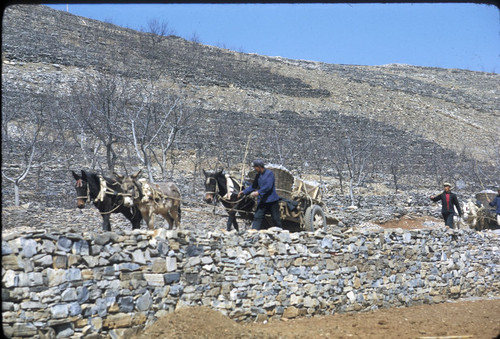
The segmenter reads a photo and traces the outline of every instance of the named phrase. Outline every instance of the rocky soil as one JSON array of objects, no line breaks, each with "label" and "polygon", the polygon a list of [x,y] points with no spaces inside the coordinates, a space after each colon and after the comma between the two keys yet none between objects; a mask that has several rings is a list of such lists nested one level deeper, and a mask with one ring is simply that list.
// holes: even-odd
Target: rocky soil
[{"label": "rocky soil", "polygon": [[[70,93],[73,85],[101,71],[114,72],[127,81],[134,82],[147,75],[148,64],[163,61],[165,73],[156,84],[162,88],[182,84],[196,119],[177,135],[175,160],[190,163],[189,167],[172,167],[172,179],[182,186],[182,191],[201,192],[203,176],[200,168],[231,167],[240,169],[248,136],[252,140],[246,162],[256,157],[284,165],[302,175],[311,173],[334,177],[337,158],[342,156],[340,140],[346,136],[355,141],[369,140],[371,150],[366,160],[371,163],[367,181],[362,185],[368,195],[355,203],[360,207],[391,206],[368,217],[361,212],[348,213],[342,218],[345,225],[370,220],[380,222],[414,213],[395,206],[394,201],[401,198],[373,198],[368,186],[375,183],[394,188],[392,169],[399,176],[398,188],[403,191],[430,190],[443,180],[462,182],[464,195],[480,187],[470,166],[478,159],[491,158],[498,130],[499,74],[396,65],[372,66],[329,65],[316,62],[246,54],[194,43],[174,36],[153,39],[147,34],[36,5],[12,5],[5,11],[2,34],[2,104],[5,111],[14,110],[22,116],[25,102],[35,94],[44,92],[55,96],[50,104],[59,103],[58,110],[64,111],[73,104]],[[90,167],[83,159],[78,145],[71,145],[66,156],[31,170],[21,185],[21,203],[39,204],[43,206],[71,208],[73,193],[70,171]],[[2,151],[9,161],[2,163],[2,169],[12,176],[19,175],[23,165],[23,155]],[[125,145],[120,145],[119,169],[135,170],[141,166]],[[2,177],[2,206],[12,206],[13,186]],[[343,198],[331,198],[327,203],[332,210],[340,210],[349,203]],[[423,201],[429,192],[409,193],[400,199]],[[331,182],[327,196],[339,197],[338,182]],[[102,156],[97,160],[101,166],[105,164]],[[442,159],[451,167],[443,168]],[[445,129],[448,137],[439,137]],[[200,196],[187,200],[200,201]],[[494,185],[483,178],[485,185]]]},{"label": "rocky soil", "polygon": [[[44,6],[10,6],[5,13],[2,46],[3,100],[21,101],[34,90],[49,87],[55,90],[60,101],[66,97],[72,84],[81,80],[84,75],[103,70],[111,71],[131,79],[146,77],[149,64],[162,60],[166,74],[159,81],[158,86],[168,86],[181,82],[188,92],[194,109],[205,119],[190,132],[197,135],[197,141],[184,134],[181,144],[187,149],[196,149],[196,142],[209,143],[217,133],[217,126],[224,126],[228,144],[240,149],[245,145],[246,133],[233,133],[255,127],[264,138],[271,138],[278,131],[290,142],[307,135],[313,139],[320,137],[319,145],[338,131],[338,125],[332,117],[340,115],[347,117],[342,123],[349,130],[356,129],[355,118],[372,121],[366,128],[365,136],[381,135],[384,147],[401,145],[401,149],[409,148],[411,154],[429,159],[429,149],[449,159],[449,151],[461,153],[466,145],[473,157],[484,158],[484,148],[498,132],[499,74],[399,65],[367,66],[332,65],[316,62],[246,54],[194,43],[174,36],[163,37],[153,44],[151,37],[132,30],[50,9]],[[276,149],[266,152],[270,145],[258,145],[264,156],[272,156]],[[447,138],[439,137],[446,129]],[[300,148],[300,143],[294,142],[294,147]]]},{"label": "rocky soil", "polygon": [[392,308],[363,313],[353,313],[307,318],[294,319],[286,321],[273,321],[266,323],[257,323],[245,324],[237,323],[217,312],[206,308],[189,308],[181,309],[160,319],[145,331],[136,335],[133,339],[145,339],[153,337],[165,339],[170,338],[193,338],[216,339],[223,337],[230,339],[242,338],[291,339],[341,338],[366,338],[381,339],[392,338],[396,339],[417,338],[464,338],[487,339],[500,338],[500,300],[475,300],[450,302],[433,305],[426,305],[404,308]]},{"label": "rocky soil", "polygon": [[[424,206],[408,206],[406,199],[390,197],[370,197],[369,204],[365,203],[363,207],[353,210],[347,208],[348,204],[341,205],[342,201],[327,199],[326,209],[329,216],[338,220],[338,224],[327,225],[330,227],[339,227],[343,229],[354,228],[377,228],[381,227],[411,229],[436,228],[444,225],[439,213],[439,206],[428,203],[426,198]],[[35,228],[39,229],[56,228],[61,225],[83,231],[101,231],[101,225],[102,219],[97,209],[91,204],[87,204],[84,209],[79,209],[70,205],[71,199],[70,198],[67,207],[47,207],[36,203],[36,201],[19,206],[2,206],[2,232],[11,232]],[[213,206],[203,202],[200,195],[198,200],[184,200],[182,207],[182,227],[189,230],[210,231],[218,229],[225,230],[227,213],[221,205]],[[130,223],[122,214],[111,214],[112,231],[125,231],[131,229]],[[378,201],[393,200],[400,202],[393,205],[381,205]],[[239,228],[243,231],[251,226],[241,219]],[[164,223],[163,219],[158,216],[155,223],[156,227],[163,227]],[[146,227],[143,222],[142,228]]]}]

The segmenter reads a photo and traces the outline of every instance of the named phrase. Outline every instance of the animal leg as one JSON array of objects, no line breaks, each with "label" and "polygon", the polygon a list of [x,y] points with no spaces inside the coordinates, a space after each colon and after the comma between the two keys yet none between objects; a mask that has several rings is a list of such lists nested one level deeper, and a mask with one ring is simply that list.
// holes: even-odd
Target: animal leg
[{"label": "animal leg", "polygon": [[[168,213],[164,213],[166,214],[162,215],[165,220],[167,221],[168,225],[168,229],[170,230],[174,228],[174,218],[172,218]],[[175,226],[177,226],[176,224]]]},{"label": "animal leg", "polygon": [[151,214],[149,219],[147,223],[148,225],[148,229],[153,230],[154,228],[154,224],[155,218],[154,214]]},{"label": "animal leg", "polygon": [[181,207],[179,202],[176,212],[175,210],[174,213],[174,218],[176,225],[176,226],[179,230],[181,227]]},{"label": "animal leg", "polygon": [[149,230],[150,229],[154,229],[154,216],[151,212],[151,210],[147,210],[141,209],[141,213],[144,220]]},{"label": "animal leg", "polygon": [[169,225],[168,229],[179,228],[180,228],[180,206],[170,199],[168,199],[164,201],[162,208],[162,212],[161,214],[163,218],[167,221]]},{"label": "animal leg", "polygon": [[132,208],[134,209],[127,209],[123,212],[122,212],[129,221],[131,221],[132,225],[132,229],[140,229],[140,223],[142,219],[142,216],[138,209]]},{"label": "animal leg", "polygon": [[174,205],[170,210],[170,212],[169,214],[172,221],[174,227],[178,229],[180,229],[181,225],[180,222],[181,217],[180,216],[180,205],[177,209]]},{"label": "animal leg", "polygon": [[102,224],[104,232],[105,231],[111,231],[110,219],[110,215],[108,214],[104,214],[102,215],[103,219],[103,224]]},{"label": "animal leg", "polygon": [[136,211],[135,215],[133,215],[132,219],[131,217],[132,229],[140,229],[141,225],[140,226],[142,218],[142,217],[139,211]]},{"label": "animal leg", "polygon": [[236,216],[236,212],[230,212],[229,215],[227,223],[227,231],[230,231],[232,226],[234,227],[236,231],[239,231],[238,222],[237,224]]}]

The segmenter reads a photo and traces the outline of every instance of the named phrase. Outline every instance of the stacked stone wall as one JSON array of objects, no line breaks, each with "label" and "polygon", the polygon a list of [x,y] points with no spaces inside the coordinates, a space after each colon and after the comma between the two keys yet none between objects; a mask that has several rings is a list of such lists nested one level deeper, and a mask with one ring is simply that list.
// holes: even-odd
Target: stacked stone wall
[{"label": "stacked stone wall", "polygon": [[272,318],[289,318],[443,302],[450,299],[500,296],[500,280],[499,237],[492,232],[477,233],[472,231],[439,229],[407,231],[396,229],[362,232],[336,229],[327,233],[293,233],[273,229],[239,235],[235,233],[153,230],[136,230],[128,232],[79,233],[72,229],[48,230],[4,235],[2,241],[2,299],[3,331],[9,337],[41,337],[49,335],[60,337],[111,338],[129,337],[162,316],[180,307],[191,306],[204,306],[217,310],[237,321],[260,321]]}]

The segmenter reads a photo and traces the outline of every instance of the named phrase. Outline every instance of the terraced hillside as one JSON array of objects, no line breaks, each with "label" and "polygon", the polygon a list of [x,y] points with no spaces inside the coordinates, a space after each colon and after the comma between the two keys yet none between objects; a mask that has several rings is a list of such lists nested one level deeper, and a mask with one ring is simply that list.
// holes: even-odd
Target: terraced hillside
[{"label": "terraced hillside", "polygon": [[[136,31],[54,10],[42,5],[12,5],[5,10],[2,31],[2,111],[6,114],[15,111],[21,117],[27,115],[28,107],[23,104],[35,95],[45,92],[54,110],[69,111],[75,100],[74,86],[103,74],[110,74],[130,83],[132,89],[149,80],[156,88],[181,90],[186,97],[185,106],[193,118],[179,132],[175,141],[176,154],[185,155],[188,160],[196,154],[206,160],[217,159],[227,166],[240,166],[249,136],[251,140],[248,158],[261,157],[272,163],[279,163],[300,172],[336,176],[348,170],[342,160],[349,151],[363,150],[365,162],[370,165],[370,174],[381,177],[414,176],[410,184],[433,185],[442,178],[463,179],[477,186],[478,167],[486,174],[498,169],[500,161],[499,141],[500,129],[500,78],[499,74],[401,65],[369,66],[337,65],[240,53],[193,42],[174,36],[161,36]],[[118,154],[118,161],[132,167],[141,167],[129,151]],[[14,171],[16,157],[11,157],[1,167]],[[89,166],[87,162],[73,159],[66,167]],[[66,174],[68,168],[63,168],[55,176]],[[76,144],[70,151],[73,155],[79,149]]]}]

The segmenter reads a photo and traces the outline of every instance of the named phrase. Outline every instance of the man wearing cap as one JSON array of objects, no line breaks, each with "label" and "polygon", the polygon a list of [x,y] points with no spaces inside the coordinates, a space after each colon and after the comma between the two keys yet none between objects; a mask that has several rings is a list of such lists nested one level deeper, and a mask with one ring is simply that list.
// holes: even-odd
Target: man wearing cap
[{"label": "man wearing cap", "polygon": [[455,214],[454,206],[456,207],[459,214],[461,217],[463,214],[459,204],[458,199],[456,194],[451,192],[451,184],[447,183],[444,183],[444,191],[440,194],[436,196],[432,196],[429,198],[435,202],[441,200],[442,204],[442,215],[445,222],[445,225],[451,228],[454,228],[453,223],[453,218]]},{"label": "man wearing cap", "polygon": [[497,195],[493,200],[494,201],[489,201],[488,195],[487,198],[491,207],[496,206],[496,217],[497,225],[499,225],[500,227],[500,186],[497,191],[498,194]]},{"label": "man wearing cap", "polygon": [[265,169],[264,162],[261,160],[254,160],[252,165],[257,174],[252,185],[240,192],[239,192],[238,196],[251,194],[250,196],[258,198],[256,212],[255,210],[252,226],[253,229],[260,230],[262,222],[266,213],[270,213],[275,224],[275,226],[282,227],[279,206],[279,197],[276,191],[275,184],[275,178],[274,174],[271,170]]}]

